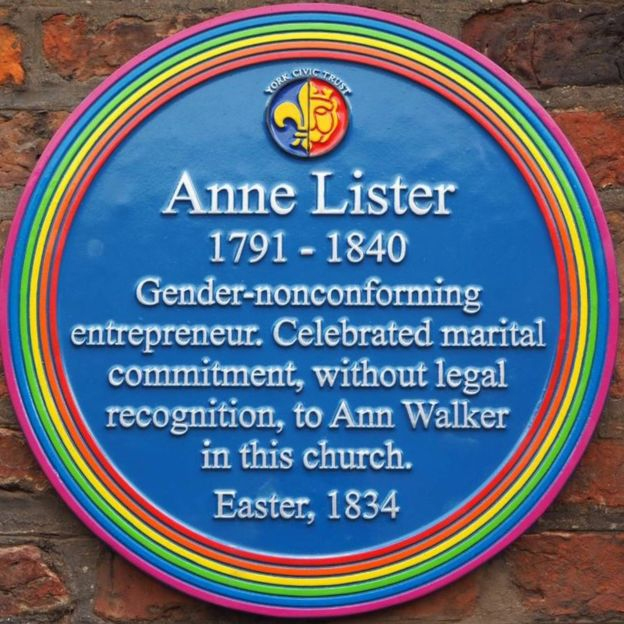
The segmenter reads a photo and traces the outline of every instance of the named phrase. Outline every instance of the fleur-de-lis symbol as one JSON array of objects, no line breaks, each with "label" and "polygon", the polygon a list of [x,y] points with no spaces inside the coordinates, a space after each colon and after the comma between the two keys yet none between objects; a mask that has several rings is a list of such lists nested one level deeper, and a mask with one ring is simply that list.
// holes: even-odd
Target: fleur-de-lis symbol
[{"label": "fleur-de-lis symbol", "polygon": [[300,147],[308,154],[314,144],[327,142],[339,125],[338,108],[338,103],[331,88],[317,88],[312,81],[306,81],[300,89],[297,95],[298,104],[291,102],[283,102],[276,107],[273,113],[273,120],[277,127],[284,128],[288,120],[294,122],[296,129],[291,145],[293,147]]},{"label": "fleur-de-lis symbol", "polygon": [[290,144],[294,147],[301,146],[307,153],[309,150],[309,97],[310,86],[308,81],[299,89],[298,98],[298,106],[293,102],[284,102],[276,107],[273,116],[275,124],[280,128],[284,128],[287,120],[292,120],[295,124],[297,129],[294,135],[294,141]]}]

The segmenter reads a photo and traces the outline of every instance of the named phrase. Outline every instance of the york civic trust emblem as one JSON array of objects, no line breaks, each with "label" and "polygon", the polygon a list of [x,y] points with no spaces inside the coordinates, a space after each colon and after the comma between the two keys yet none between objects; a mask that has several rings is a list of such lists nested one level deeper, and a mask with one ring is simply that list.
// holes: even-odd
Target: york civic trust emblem
[{"label": "york civic trust emblem", "polygon": [[[266,121],[270,135],[278,146],[290,155],[305,158],[318,157],[331,151],[338,146],[346,134],[349,122],[349,110],[344,96],[350,89],[332,74],[323,71],[332,81],[317,77],[293,78],[284,76],[285,80],[276,79],[279,86],[273,91],[267,108]],[[322,73],[315,70],[315,74]]]}]

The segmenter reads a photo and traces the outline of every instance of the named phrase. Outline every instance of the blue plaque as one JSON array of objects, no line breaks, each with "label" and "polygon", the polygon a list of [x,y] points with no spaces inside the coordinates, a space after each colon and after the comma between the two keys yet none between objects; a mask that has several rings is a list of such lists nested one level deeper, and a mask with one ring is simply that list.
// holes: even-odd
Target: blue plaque
[{"label": "blue plaque", "polygon": [[275,616],[329,616],[362,612],[414,599],[457,579],[505,547],[545,510],[574,468],[597,422],[613,365],[618,313],[613,255],[601,209],[580,162],[557,127],[526,91],[485,58],[439,32],[387,13],[338,5],[297,4],[250,10],[205,22],[149,49],[108,79],[75,111],[47,149],[22,198],[10,239],[2,279],[2,349],[11,395],[30,444],[54,486],[81,519],[118,552],[157,578],[194,596],[223,605]]}]

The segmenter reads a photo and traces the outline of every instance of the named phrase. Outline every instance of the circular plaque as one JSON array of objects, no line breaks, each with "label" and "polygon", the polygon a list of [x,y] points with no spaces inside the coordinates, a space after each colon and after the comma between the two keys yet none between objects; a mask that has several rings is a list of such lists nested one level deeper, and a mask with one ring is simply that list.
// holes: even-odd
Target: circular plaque
[{"label": "circular plaque", "polygon": [[573,470],[591,435],[601,410],[614,360],[617,308],[614,262],[603,215],[587,176],[562,133],[528,93],[487,59],[439,32],[391,14],[345,6],[300,4],[250,10],[211,20],[157,44],[118,71],[79,106],[45,151],[24,193],[9,239],[2,276],[2,349],[10,392],[30,445],[60,495],[92,530],[135,565],[178,589],[215,603],[274,616],[329,616],[367,611],[417,598],[467,573],[511,542],[543,512]]}]

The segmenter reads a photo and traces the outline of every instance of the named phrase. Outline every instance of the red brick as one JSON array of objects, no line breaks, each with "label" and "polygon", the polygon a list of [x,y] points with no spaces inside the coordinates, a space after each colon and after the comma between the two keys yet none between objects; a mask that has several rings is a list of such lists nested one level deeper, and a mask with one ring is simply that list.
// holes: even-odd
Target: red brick
[{"label": "red brick", "polygon": [[594,440],[589,446],[571,480],[562,493],[560,498],[563,502],[574,503],[585,503],[603,505],[614,507],[624,507],[624,440]]},{"label": "red brick", "polygon": [[202,20],[199,16],[186,15],[147,21],[138,17],[120,17],[102,26],[98,26],[81,15],[56,14],[43,23],[43,51],[48,64],[62,77],[83,80],[98,76],[105,76],[149,46],[163,38]]},{"label": "red brick", "polygon": [[65,112],[50,112],[42,113],[19,112],[11,116],[7,115],[0,115],[0,188],[10,188],[25,184],[47,142],[69,114]]},{"label": "red brick", "polygon": [[624,533],[603,534],[581,533],[545,533],[525,535],[506,551],[506,559],[511,571],[512,580],[520,589],[523,603],[531,612],[551,617],[567,617],[566,621],[579,621],[583,618],[600,618],[600,622],[611,618],[615,621],[620,621],[624,615]]},{"label": "red brick", "polygon": [[573,111],[558,111],[551,114],[576,149],[591,178],[594,185],[601,188],[624,185],[624,115],[606,112],[581,110]]},{"label": "red brick", "polygon": [[95,592],[94,612],[101,617],[117,622],[151,621],[166,616],[169,621],[187,620],[187,609],[197,604],[195,600],[164,585],[147,575],[118,556],[107,554],[100,563],[98,568]]},{"label": "red brick", "polygon": [[423,598],[408,604],[401,610],[401,622],[405,619],[413,619],[427,621],[454,621],[466,618],[473,614],[477,603],[478,593],[477,574],[473,573],[450,585]]},{"label": "red brick", "polygon": [[24,83],[25,78],[25,74],[22,62],[22,44],[16,32],[9,25],[0,25],[0,85],[20,85]]},{"label": "red brick", "polygon": [[[2,260],[10,228],[11,222],[9,221],[0,221],[0,269],[2,266]],[[0,357],[0,398],[6,396],[8,392],[5,379]]]},{"label": "red brick", "polygon": [[545,3],[538,2],[514,3],[501,9],[477,14],[465,23],[462,34],[463,40],[488,56],[527,85],[534,87],[547,87],[572,84],[578,85],[619,84],[624,64],[624,5],[620,2],[589,2],[583,5],[557,1]]},{"label": "red brick", "polygon": [[[0,221],[0,269],[2,265],[2,260],[9,231],[11,222],[9,221]],[[4,371],[2,367],[1,358],[0,359],[0,400],[5,399],[8,395],[8,391]]]},{"label": "red brick", "polygon": [[0,267],[3,256],[10,229],[11,223],[10,221],[0,221]]},{"label": "red brick", "polygon": [[598,427],[599,436],[604,439],[624,439],[624,400],[616,400],[608,398]]},{"label": "red brick", "polygon": [[70,603],[70,598],[67,590],[60,578],[43,560],[42,551],[37,547],[30,545],[22,545],[10,547],[0,547],[0,618],[21,615],[33,615],[41,613],[50,613],[66,609]]},{"label": "red brick", "polygon": [[620,304],[624,303],[622,299],[622,293],[624,293],[624,211],[612,210],[605,213],[614,248],[619,279]]},{"label": "red brick", "polygon": [[609,391],[610,396],[617,399],[624,398],[624,319],[621,319],[619,323],[619,329],[617,353],[613,376]]},{"label": "red brick", "polygon": [[18,489],[28,491],[43,491],[49,487],[47,479],[37,464],[21,433],[0,427],[0,488],[9,489]]}]

